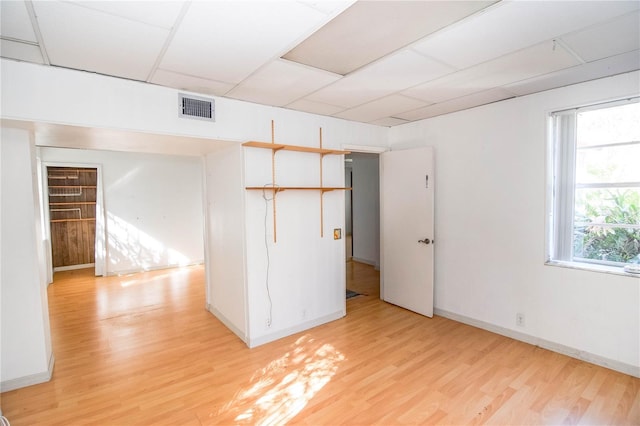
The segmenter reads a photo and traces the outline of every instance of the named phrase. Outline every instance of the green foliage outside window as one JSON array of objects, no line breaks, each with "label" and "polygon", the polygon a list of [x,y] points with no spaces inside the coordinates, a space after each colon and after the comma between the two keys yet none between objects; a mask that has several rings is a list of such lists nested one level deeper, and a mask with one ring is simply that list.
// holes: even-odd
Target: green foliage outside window
[{"label": "green foliage outside window", "polygon": [[576,192],[576,212],[574,234],[574,256],[594,260],[629,263],[640,263],[640,229],[611,226],[617,224],[640,225],[640,189],[596,189]]}]

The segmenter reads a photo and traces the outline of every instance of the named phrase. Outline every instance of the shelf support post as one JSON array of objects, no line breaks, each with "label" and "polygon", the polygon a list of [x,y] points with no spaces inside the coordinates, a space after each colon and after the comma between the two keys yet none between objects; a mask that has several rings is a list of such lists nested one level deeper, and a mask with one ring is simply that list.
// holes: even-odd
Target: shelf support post
[{"label": "shelf support post", "polygon": [[[324,207],[323,209],[324,192],[320,190],[320,235],[322,239],[324,235],[324,222],[323,217]],[[323,186],[323,160],[324,156],[321,152],[319,161],[320,167],[320,183],[319,187],[322,188]],[[319,146],[322,151],[323,146],[323,142],[322,127],[319,127]]]},{"label": "shelf support post", "polygon": [[[276,205],[277,191],[275,188],[275,175],[276,177],[275,168],[275,158],[276,150],[272,148],[272,181],[273,193],[272,197],[273,217],[273,235],[274,243],[278,242],[277,241],[277,234]],[[271,143],[275,146],[275,127],[274,120],[271,120]]]}]

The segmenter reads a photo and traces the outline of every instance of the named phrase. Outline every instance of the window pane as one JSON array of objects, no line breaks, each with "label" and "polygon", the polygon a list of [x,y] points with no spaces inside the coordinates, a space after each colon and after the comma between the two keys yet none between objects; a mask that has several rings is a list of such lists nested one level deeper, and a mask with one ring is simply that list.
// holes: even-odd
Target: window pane
[{"label": "window pane", "polygon": [[606,147],[600,148],[578,149],[576,155],[576,183],[602,183],[625,182],[640,182],[640,142],[639,144]]},{"label": "window pane", "polygon": [[[615,262],[629,262],[639,258],[640,248],[640,229],[636,228],[640,225],[640,188],[618,188],[614,189],[576,189],[575,196],[575,212],[573,245],[574,257]],[[635,225],[637,227],[617,227],[615,224]]]},{"label": "window pane", "polygon": [[577,147],[636,141],[640,141],[640,103],[634,103],[578,113],[577,134]]},{"label": "window pane", "polygon": [[640,258],[640,230],[636,229],[587,227],[580,227],[576,226],[574,230],[574,258],[592,259],[598,261],[626,263],[637,262]]},{"label": "window pane", "polygon": [[574,221],[577,223],[597,223],[620,224],[640,225],[640,188],[613,188],[607,189],[584,188],[575,190],[575,216]]}]

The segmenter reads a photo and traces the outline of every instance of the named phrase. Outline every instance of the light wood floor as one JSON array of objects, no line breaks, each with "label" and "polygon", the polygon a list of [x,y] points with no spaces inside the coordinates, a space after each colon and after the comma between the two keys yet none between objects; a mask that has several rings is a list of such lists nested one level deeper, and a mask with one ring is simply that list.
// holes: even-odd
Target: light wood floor
[{"label": "light wood floor", "polygon": [[204,309],[203,267],[196,267],[98,279],[83,271],[59,273],[49,291],[52,336],[56,362],[52,381],[2,394],[2,411],[14,425],[124,425],[285,424],[333,425],[338,424],[600,424],[640,424],[640,380],[436,316],[432,320],[379,301],[378,276],[372,267],[352,262],[348,263],[349,289],[368,294],[347,300],[347,318],[251,350]]}]

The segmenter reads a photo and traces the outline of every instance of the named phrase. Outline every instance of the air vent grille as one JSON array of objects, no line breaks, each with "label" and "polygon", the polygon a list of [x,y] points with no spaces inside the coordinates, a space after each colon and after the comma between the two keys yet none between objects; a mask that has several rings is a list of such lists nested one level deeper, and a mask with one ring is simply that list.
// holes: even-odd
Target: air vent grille
[{"label": "air vent grille", "polygon": [[179,94],[179,116],[183,118],[187,118],[211,121],[215,121],[215,106],[214,99],[205,98],[182,94]]}]

